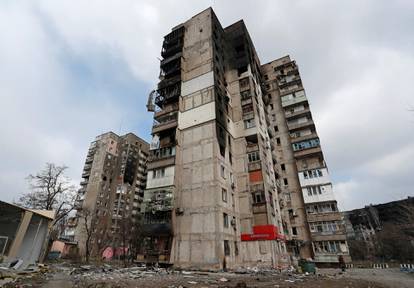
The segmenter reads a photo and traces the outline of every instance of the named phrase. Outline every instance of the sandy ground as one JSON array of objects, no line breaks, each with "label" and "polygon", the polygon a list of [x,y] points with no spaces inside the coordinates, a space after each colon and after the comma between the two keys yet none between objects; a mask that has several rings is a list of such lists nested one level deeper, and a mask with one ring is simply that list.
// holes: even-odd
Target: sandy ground
[{"label": "sandy ground", "polygon": [[337,269],[319,269],[317,275],[306,275],[271,272],[247,274],[223,273],[193,272],[165,272],[161,273],[144,271],[137,273],[94,270],[73,273],[73,267],[53,267],[48,274],[37,274],[30,278],[23,278],[9,285],[3,286],[7,288],[16,287],[21,288],[25,287],[68,288],[74,287],[83,288],[120,288],[129,287],[152,288],[205,288],[209,287],[220,288],[230,287],[241,288],[271,288],[294,288],[298,287],[317,288],[329,287],[342,288],[414,288],[414,274],[403,273],[396,269],[352,269],[342,273]]},{"label": "sandy ground", "polygon": [[[383,284],[387,287],[394,288],[414,288],[414,273],[405,273],[396,268],[389,269],[349,269],[340,277],[354,279],[358,280],[359,279]],[[320,269],[318,273],[328,276],[337,274],[339,270],[331,269]],[[339,278],[339,275],[335,276]]]}]

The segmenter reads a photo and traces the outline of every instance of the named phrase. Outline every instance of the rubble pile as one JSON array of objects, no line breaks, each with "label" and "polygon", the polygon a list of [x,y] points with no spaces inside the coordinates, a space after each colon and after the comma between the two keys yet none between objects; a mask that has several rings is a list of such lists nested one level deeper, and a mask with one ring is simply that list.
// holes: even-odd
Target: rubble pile
[{"label": "rubble pile", "polygon": [[15,286],[14,284],[21,280],[35,279],[39,277],[44,277],[51,272],[50,267],[44,264],[31,264],[26,268],[22,270],[17,270],[13,265],[5,266],[0,266],[0,288],[7,285],[11,287]]}]

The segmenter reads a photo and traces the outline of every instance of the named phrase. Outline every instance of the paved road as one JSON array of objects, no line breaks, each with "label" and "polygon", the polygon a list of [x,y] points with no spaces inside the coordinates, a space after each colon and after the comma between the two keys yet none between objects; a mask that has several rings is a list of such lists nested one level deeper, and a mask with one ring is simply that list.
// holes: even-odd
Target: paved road
[{"label": "paved road", "polygon": [[[414,273],[408,273],[400,272],[400,270],[395,268],[391,268],[389,269],[349,269],[343,274],[338,277],[341,277],[355,279],[360,279],[374,282],[383,284],[391,288],[414,288]],[[318,273],[326,275],[330,275],[339,274],[339,269],[319,269]]]}]

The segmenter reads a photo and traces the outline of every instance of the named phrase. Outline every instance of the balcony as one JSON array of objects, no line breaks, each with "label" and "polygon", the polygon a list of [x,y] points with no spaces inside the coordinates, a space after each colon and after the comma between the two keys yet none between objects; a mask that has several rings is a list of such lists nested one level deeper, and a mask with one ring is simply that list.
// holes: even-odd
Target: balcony
[{"label": "balcony", "polygon": [[302,116],[310,114],[310,110],[309,107],[307,107],[302,110],[299,110],[291,112],[290,110],[286,109],[285,112],[285,116],[287,119],[296,118],[299,116]]},{"label": "balcony", "polygon": [[183,25],[182,27],[176,29],[170,33],[165,36],[161,53],[162,57],[165,58],[175,54],[181,51],[182,50],[184,33],[185,29]]},{"label": "balcony", "polygon": [[[292,97],[288,97],[288,95],[290,93],[282,93],[285,95],[281,96],[282,102],[282,107],[285,107],[283,108],[299,103],[307,101],[307,98],[305,94],[298,96]],[[291,89],[292,91],[285,91],[287,92],[294,93],[292,92],[297,92],[299,91],[294,91]],[[294,89],[295,90],[303,90],[303,86],[302,88],[298,89],[300,88]]]},{"label": "balcony", "polygon": [[259,149],[257,144],[253,145],[250,145],[246,146],[246,152],[248,153],[256,151],[260,150]]},{"label": "balcony", "polygon": [[314,232],[311,232],[312,240],[315,241],[329,241],[342,240],[346,240],[346,234],[345,229],[341,229],[336,231]]},{"label": "balcony", "polygon": [[157,91],[158,95],[155,98],[155,103],[157,106],[162,108],[165,103],[173,102],[174,101],[178,101],[178,97],[180,96],[181,92],[181,82],[180,75],[178,75],[178,82],[177,79],[164,80],[162,80],[167,82],[160,82],[159,87]]},{"label": "balcony", "polygon": [[160,118],[159,121],[154,120],[154,124],[152,130],[152,134],[155,134],[168,129],[176,128],[178,124],[177,118],[178,114],[176,113],[171,113],[173,114],[163,116],[161,120]]},{"label": "balcony", "polygon": [[85,181],[81,181],[80,184],[82,186],[86,186],[87,185],[89,181],[87,180],[83,180]]},{"label": "balcony", "polygon": [[335,212],[337,211],[333,212],[317,213],[307,213],[307,216],[308,222],[312,222],[331,221],[342,221],[342,214],[339,212]]},{"label": "balcony", "polygon": [[299,122],[289,123],[288,121],[288,128],[290,131],[295,130],[296,130],[308,127],[313,127],[314,125],[314,123],[312,119],[308,119],[307,121],[303,122]]},{"label": "balcony", "polygon": [[301,85],[301,79],[299,75],[295,75],[297,76],[293,76],[289,81],[286,79],[288,77],[281,78],[278,82],[279,88],[282,89],[283,89],[295,84],[300,85]]},{"label": "balcony", "polygon": [[170,166],[175,164],[175,146],[172,146],[168,147],[164,147],[159,149],[153,150],[150,151],[150,155],[148,160],[147,169],[149,170],[154,169],[159,167]]},{"label": "balcony", "polygon": [[311,133],[306,135],[300,135],[298,136],[293,133],[290,134],[292,144],[293,143],[295,143],[308,140],[315,138],[319,137],[318,136],[315,131]]},{"label": "balcony", "polygon": [[294,151],[294,157],[297,158],[307,157],[314,154],[318,154],[322,153],[321,147],[319,146],[317,147],[309,148],[302,150],[298,151]]},{"label": "balcony", "polygon": [[267,213],[266,203],[265,202],[263,203],[254,203],[252,208],[253,212],[253,214],[260,214]]},{"label": "balcony", "polygon": [[83,171],[82,176],[82,178],[88,178],[90,175],[91,171],[89,170],[85,170],[87,171]]},{"label": "balcony", "polygon": [[258,184],[250,185],[250,192],[259,192],[264,191],[264,184],[262,183],[260,184]]},{"label": "balcony", "polygon": [[169,105],[167,105],[161,110],[154,113],[154,119],[158,120],[158,118],[169,113],[173,112],[177,112],[179,107],[178,104],[179,103],[173,103]]},{"label": "balcony", "polygon": [[182,53],[177,53],[177,54],[161,61],[161,66],[160,64],[161,71],[160,76],[165,77],[169,77],[169,76],[177,74],[181,72],[181,57]]},{"label": "balcony", "polygon": [[91,164],[93,161],[94,157],[92,156],[88,156],[85,161],[85,164]]},{"label": "balcony", "polygon": [[261,161],[259,160],[260,161],[250,162],[248,164],[248,169],[249,173],[251,171],[261,170]]}]

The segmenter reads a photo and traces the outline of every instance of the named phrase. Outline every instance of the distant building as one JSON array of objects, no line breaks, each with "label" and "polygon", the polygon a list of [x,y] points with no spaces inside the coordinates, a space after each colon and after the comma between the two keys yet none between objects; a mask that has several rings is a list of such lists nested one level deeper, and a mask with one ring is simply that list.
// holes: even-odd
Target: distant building
[{"label": "distant building", "polygon": [[[85,243],[87,234],[84,220],[87,219],[92,230],[91,245],[91,255],[96,256],[102,255],[103,250],[108,247],[115,247],[128,246],[131,238],[134,234],[134,224],[141,211],[141,206],[146,180],[146,163],[148,155],[149,144],[132,133],[120,136],[112,132],[108,132],[99,136],[92,142],[88,151],[82,176],[81,189],[79,190],[76,204],[77,212],[76,216],[70,219],[65,234],[65,240],[76,240],[81,255],[85,255]],[[89,215],[86,218],[81,215]]]},{"label": "distant building", "polygon": [[[397,240],[402,240],[403,243],[412,244],[409,250],[410,244],[405,253],[406,255],[410,249],[414,254],[414,197],[409,197],[406,199],[375,205],[369,205],[359,209],[343,212],[345,220],[347,236],[350,243],[355,245],[350,245],[351,254],[356,254],[364,252],[361,258],[368,259],[373,259],[379,255],[385,256],[386,252],[391,256],[398,257],[391,247],[390,251],[380,251],[377,248],[383,248],[388,243],[379,243],[389,236],[391,240],[387,240],[393,242],[398,246]],[[365,249],[360,252],[359,249]]]}]

